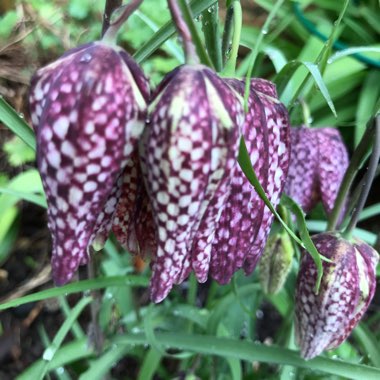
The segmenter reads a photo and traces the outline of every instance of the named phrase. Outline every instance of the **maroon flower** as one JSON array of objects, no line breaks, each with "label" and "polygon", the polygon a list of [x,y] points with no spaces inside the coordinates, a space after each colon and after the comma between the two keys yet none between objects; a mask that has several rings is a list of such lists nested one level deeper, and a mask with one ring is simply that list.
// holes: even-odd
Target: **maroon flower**
[{"label": "maroon flower", "polygon": [[203,65],[185,65],[178,68],[168,75],[160,85],[152,102],[149,113],[150,124],[146,131],[144,147],[146,157],[147,185],[157,232],[157,250],[152,259],[151,297],[153,301],[158,302],[165,298],[173,285],[182,282],[193,268],[199,281],[203,282],[207,279],[213,238],[220,216],[222,208],[228,195],[231,178],[236,174],[239,138],[243,115],[241,101],[237,93],[211,70]]},{"label": "maroon flower", "polygon": [[[126,52],[115,46],[111,46],[101,42],[95,42],[69,51],[56,61],[38,71],[33,78],[30,96],[30,105],[32,121],[37,137],[37,161],[48,203],[48,222],[53,241],[52,263],[54,280],[58,284],[63,284],[70,280],[79,265],[88,262],[88,249],[91,244],[96,250],[102,247],[110,229],[114,212],[121,190],[124,169],[126,177],[133,168],[131,164],[138,139],[144,127],[146,104],[149,93],[148,83],[141,70]],[[135,197],[136,188],[130,187],[131,196]]]},{"label": "maroon flower", "polygon": [[[258,195],[239,167],[232,180],[231,190],[221,215],[212,248],[211,276],[222,284],[228,283],[235,271],[244,266],[244,270],[248,274],[252,272],[263,252],[273,219],[273,215]],[[252,165],[259,180],[273,206],[277,206],[284,186],[289,164],[289,127],[287,109],[278,101],[275,87],[271,82],[261,79],[252,79],[250,94],[248,101],[249,112],[246,116],[242,131],[251,160]],[[245,86],[243,81],[232,79],[226,81],[243,95]]]},{"label": "maroon flower", "polygon": [[332,211],[342,179],[349,164],[348,153],[343,141],[338,130],[331,128],[312,128],[301,127],[297,128],[291,128],[291,146],[292,146],[289,172],[285,188],[285,193],[298,202],[306,213],[310,212],[320,200],[328,214]]},{"label": "maroon flower", "polygon": [[332,349],[338,346],[345,340],[362,317],[369,305],[375,292],[376,282],[376,268],[379,258],[378,253],[371,247],[362,241],[356,240],[350,242],[333,233],[322,233],[313,237],[313,241],[316,247],[321,254],[332,260],[331,263],[323,262],[324,273],[322,278],[320,290],[318,296],[314,292],[314,286],[316,281],[317,271],[313,259],[304,251],[298,276],[296,294],[296,334],[302,357],[306,359],[310,359],[318,355],[325,349]]}]

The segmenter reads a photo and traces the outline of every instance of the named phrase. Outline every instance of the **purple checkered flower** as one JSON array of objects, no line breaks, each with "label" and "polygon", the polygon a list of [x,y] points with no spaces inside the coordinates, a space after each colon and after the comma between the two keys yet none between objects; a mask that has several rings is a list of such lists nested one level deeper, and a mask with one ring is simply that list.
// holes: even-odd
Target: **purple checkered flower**
[{"label": "purple checkered flower", "polygon": [[56,61],[38,71],[33,78],[30,96],[30,106],[32,122],[37,136],[37,161],[48,203],[48,223],[53,242],[52,253],[53,278],[57,284],[63,284],[70,280],[80,264],[85,264],[89,257],[89,248],[92,245],[96,251],[102,247],[111,227],[116,205],[123,189],[125,196],[136,198],[136,188],[128,182],[133,173],[137,142],[143,130],[144,126],[149,88],[148,83],[141,70],[128,54],[119,47],[101,42],[95,42],[69,51]]},{"label": "purple checkered flower", "polygon": [[[233,275],[242,266],[247,274],[251,274],[263,252],[273,219],[273,215],[261,199],[247,179],[239,166],[231,182],[231,191],[222,212],[213,243],[211,258],[211,276],[221,284],[228,283]],[[289,164],[289,126],[287,110],[283,104],[279,102],[274,84],[262,79],[252,79],[248,105],[249,111],[246,116],[242,131],[251,160],[252,165],[259,180],[273,206],[277,207],[284,186]],[[244,82],[236,79],[228,79],[228,83],[243,96],[245,86]]]},{"label": "purple checkered flower", "polygon": [[310,212],[320,200],[321,202],[328,215],[332,211],[339,189],[342,180],[349,163],[348,153],[343,141],[338,130],[333,128],[314,128],[301,127],[297,128],[291,128],[291,154],[289,172],[285,188],[285,192],[298,203],[306,213]]},{"label": "purple checkered flower", "polygon": [[163,300],[174,284],[180,284],[193,269],[199,281],[204,282],[207,278],[210,262],[213,239],[223,207],[228,195],[231,181],[237,171],[237,158],[241,125],[243,121],[242,99],[237,92],[207,67],[200,65],[185,65],[176,69],[165,78],[158,88],[149,109],[149,127],[145,131],[143,149],[146,162],[146,180],[157,232],[157,249],[152,259],[151,299],[156,302]]},{"label": "purple checkered flower", "polygon": [[376,282],[376,268],[379,258],[378,253],[366,243],[355,239],[351,243],[335,233],[321,233],[312,238],[316,247],[321,254],[330,259],[331,263],[323,262],[324,273],[322,279],[319,294],[315,294],[314,290],[317,274],[317,270],[313,260],[310,255],[304,251],[297,282],[296,297],[296,337],[301,350],[302,358],[310,359],[318,355],[324,350],[332,349],[338,346],[345,340],[362,317],[369,305],[375,292]]}]

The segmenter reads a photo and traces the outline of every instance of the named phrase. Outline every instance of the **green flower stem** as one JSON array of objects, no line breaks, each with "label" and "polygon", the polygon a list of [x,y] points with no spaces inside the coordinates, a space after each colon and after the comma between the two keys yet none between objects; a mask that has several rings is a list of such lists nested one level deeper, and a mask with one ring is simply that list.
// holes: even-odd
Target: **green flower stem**
[{"label": "green flower stem", "polygon": [[110,23],[108,28],[104,33],[102,40],[111,43],[115,43],[117,34],[120,29],[130,16],[141,4],[143,0],[132,0],[130,3],[122,7],[121,15],[111,24]]},{"label": "green flower stem", "polygon": [[365,177],[365,182],[360,195],[352,216],[350,222],[345,230],[343,235],[347,238],[349,238],[357,223],[366,201],[374,179],[376,175],[377,168],[380,157],[380,114],[373,120],[374,130],[375,128],[374,134],[375,138],[373,143],[373,147],[368,168]]},{"label": "green flower stem", "polygon": [[222,52],[220,35],[219,20],[219,10],[218,3],[214,3],[216,4],[206,9],[202,14],[202,28],[205,40],[207,51],[216,71],[220,72],[222,68]]},{"label": "green flower stem", "polygon": [[185,21],[182,12],[180,4],[175,0],[168,0],[169,7],[173,20],[178,32],[182,39],[185,55],[186,63],[191,64],[195,64],[199,63],[199,61],[192,39],[188,24]]},{"label": "green flower stem", "polygon": [[229,48],[231,39],[232,39],[233,29],[233,13],[234,13],[232,5],[228,5],[227,8],[225,23],[223,32],[222,43],[222,55],[223,65],[224,65],[226,61],[229,54],[228,53]]},{"label": "green flower stem", "polygon": [[248,112],[248,100],[250,89],[250,81],[254,69],[254,65],[261,45],[264,37],[268,32],[269,27],[273,19],[277,13],[284,2],[284,0],[277,0],[266,20],[256,41],[256,43],[251,56],[249,67],[247,73],[245,86],[244,103],[245,112]]},{"label": "green flower stem", "polygon": [[336,229],[339,217],[344,206],[345,200],[355,177],[363,162],[367,155],[370,146],[371,146],[373,138],[374,123],[372,119],[367,126],[367,128],[359,144],[355,150],[341,184],[335,203],[333,210],[329,218],[327,229],[328,231],[332,231]]},{"label": "green flower stem", "polygon": [[234,29],[232,43],[231,52],[228,60],[223,71],[223,75],[229,77],[233,77],[235,74],[237,60],[240,43],[242,24],[242,10],[241,5],[239,0],[235,0],[232,4],[233,10],[233,21]]},{"label": "green flower stem", "polygon": [[[364,176],[359,183],[352,192],[350,198],[350,203],[348,208],[345,214],[347,216],[352,214],[355,208],[362,191],[363,188],[366,182],[366,177]],[[375,177],[375,178],[379,176],[380,174],[380,166],[379,164],[376,170]],[[363,220],[363,216],[365,216],[366,215],[362,213],[359,220]],[[1,187],[0,190],[1,192]]]},{"label": "green flower stem", "polygon": [[[91,328],[89,336],[90,343],[93,344],[95,352],[98,356],[101,354],[104,342],[104,338],[102,330],[99,324],[99,313],[101,306],[101,293],[98,288],[91,291],[92,298],[91,307]],[[89,280],[97,279],[98,265],[97,261],[99,256],[97,256],[93,248],[91,246],[90,252],[92,256],[87,265],[88,277]]]},{"label": "green flower stem", "polygon": [[[244,360],[251,362],[256,361],[260,362],[294,366],[344,377],[345,378],[361,380],[375,380],[379,379],[380,373],[380,369],[363,365],[349,363],[321,357],[306,361],[299,357],[298,352],[273,346],[269,346],[262,344],[255,344],[251,342],[234,339],[192,334],[192,335],[177,333],[162,333],[156,332],[156,338],[164,347],[195,352],[207,355],[212,355],[219,356],[223,358],[228,357]],[[147,337],[143,334],[125,334],[114,339],[112,343],[117,344],[140,345],[144,345],[148,344]]]},{"label": "green flower stem", "polygon": [[[180,16],[183,24],[185,24],[189,32],[191,44],[194,50],[194,44],[195,46],[195,50],[192,57],[189,54],[189,59],[186,59],[186,62],[190,64],[196,64],[200,62],[205,65],[213,68],[213,63],[208,55],[193,19],[193,15],[189,5],[186,0],[178,0],[178,5],[180,8]],[[179,30],[180,33],[185,45],[187,44],[184,37]],[[186,51],[186,45],[185,47],[185,57],[187,57]],[[174,23],[177,23],[176,19],[174,19]],[[172,0],[169,0],[169,4]]]},{"label": "green flower stem", "polygon": [[104,12],[103,16],[103,20],[101,36],[103,37],[105,33],[109,27],[112,14],[117,8],[121,6],[122,2],[122,0],[106,0]]}]

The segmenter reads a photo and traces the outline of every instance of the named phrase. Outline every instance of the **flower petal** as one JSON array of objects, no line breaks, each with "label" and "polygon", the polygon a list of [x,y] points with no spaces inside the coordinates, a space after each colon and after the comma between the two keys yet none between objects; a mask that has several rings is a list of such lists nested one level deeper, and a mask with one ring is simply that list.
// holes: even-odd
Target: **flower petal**
[{"label": "flower petal", "polygon": [[317,171],[321,197],[323,205],[327,213],[331,213],[343,178],[349,164],[349,161],[347,149],[338,130],[333,128],[322,128],[314,130],[318,141],[318,149],[319,153],[317,163],[318,161],[318,169]]},{"label": "flower petal", "polygon": [[[258,233],[264,210],[264,204],[239,167],[231,180],[231,190],[223,209],[212,247],[211,276],[221,284],[228,283],[235,271],[242,267],[244,260]],[[267,185],[268,161],[268,137],[265,113],[263,106],[256,92],[252,90],[248,102],[249,111],[246,116],[242,131],[251,160],[252,165],[265,190]],[[242,95],[244,94],[245,86],[243,81],[231,79],[226,81]]]},{"label": "flower petal", "polygon": [[[274,86],[267,83],[267,86],[263,86],[263,80],[259,80],[258,84],[254,78],[251,83],[251,88],[257,92],[264,107],[266,118],[268,134],[269,159],[268,182],[266,190],[267,196],[275,209],[280,201],[280,197],[284,187],[289,167],[290,143],[290,129],[287,110],[283,104],[277,100],[277,97],[270,96],[269,93],[273,96]],[[246,274],[251,274],[263,252],[265,245],[274,217],[269,208],[265,206],[261,225],[254,243],[247,255],[244,265],[244,270]]]},{"label": "flower petal", "polygon": [[[140,118],[146,106],[144,97],[135,84],[129,69],[116,51],[109,47],[100,43],[95,43],[67,54],[46,68],[41,73],[52,71],[49,75],[39,74],[44,81],[49,76],[48,90],[43,87],[44,104],[37,129],[37,160],[48,203],[48,223],[53,239],[53,252],[52,263],[54,280],[58,284],[63,284],[70,280],[78,266],[87,262],[89,245],[94,241],[97,248],[103,243],[110,227],[118,193],[117,183],[127,159],[136,146],[137,139],[142,130],[145,118]],[[36,90],[31,90],[31,104],[35,104]]]}]

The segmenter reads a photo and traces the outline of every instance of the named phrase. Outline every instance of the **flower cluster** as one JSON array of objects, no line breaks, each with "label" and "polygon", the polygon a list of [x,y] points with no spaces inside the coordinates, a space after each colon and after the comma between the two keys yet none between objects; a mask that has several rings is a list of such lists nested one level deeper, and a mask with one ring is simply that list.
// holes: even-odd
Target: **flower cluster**
[{"label": "flower cluster", "polygon": [[101,249],[111,228],[122,245],[132,253],[152,258],[151,297],[156,303],[164,299],[174,284],[183,282],[193,269],[200,283],[206,281],[209,274],[222,284],[228,282],[236,270],[244,266],[245,273],[251,273],[263,251],[273,217],[245,177],[237,163],[240,137],[244,135],[253,167],[272,203],[277,206],[285,182],[289,161],[289,127],[286,109],[278,100],[274,85],[266,80],[252,79],[248,113],[244,118],[243,107],[244,82],[236,79],[222,79],[210,69],[198,64],[181,66],[166,76],[150,99],[148,82],[139,67],[125,51],[99,41],[70,51],[53,63],[39,70],[33,79],[30,97],[31,116],[37,137],[37,160],[48,202],[48,220],[53,242],[52,268],[56,284],[63,284],[71,279],[78,266],[88,261],[90,245],[96,250]]}]

